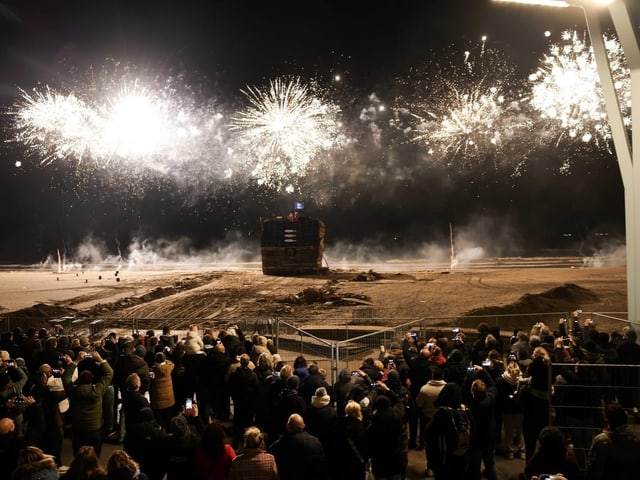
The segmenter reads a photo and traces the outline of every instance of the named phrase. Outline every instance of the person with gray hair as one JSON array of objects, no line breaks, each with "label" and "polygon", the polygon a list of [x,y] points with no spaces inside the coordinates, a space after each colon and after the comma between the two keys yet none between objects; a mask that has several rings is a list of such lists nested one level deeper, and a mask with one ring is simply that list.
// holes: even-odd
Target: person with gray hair
[{"label": "person with gray hair", "polygon": [[244,433],[244,452],[233,460],[229,474],[229,480],[278,480],[279,476],[275,458],[272,454],[266,452],[264,442],[263,435],[259,428],[251,425]]}]

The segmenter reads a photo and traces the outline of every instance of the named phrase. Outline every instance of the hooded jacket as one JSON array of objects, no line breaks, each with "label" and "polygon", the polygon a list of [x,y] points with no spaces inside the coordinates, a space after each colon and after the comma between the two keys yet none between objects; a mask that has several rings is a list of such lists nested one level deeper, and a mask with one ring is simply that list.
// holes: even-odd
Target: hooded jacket
[{"label": "hooded jacket", "polygon": [[113,377],[113,371],[108,362],[103,361],[99,367],[102,374],[100,379],[96,384],[88,383],[74,385],[72,379],[73,374],[76,370],[77,366],[74,362],[69,363],[62,376],[63,383],[67,396],[70,400],[71,420],[73,432],[78,433],[85,433],[99,431],[103,426],[103,422],[102,399]]}]

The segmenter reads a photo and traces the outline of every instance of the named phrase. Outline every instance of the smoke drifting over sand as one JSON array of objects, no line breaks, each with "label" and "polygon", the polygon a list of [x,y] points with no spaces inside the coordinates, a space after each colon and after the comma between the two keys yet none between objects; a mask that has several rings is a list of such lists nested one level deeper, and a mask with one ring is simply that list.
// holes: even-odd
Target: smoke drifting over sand
[{"label": "smoke drifting over sand", "polygon": [[[469,225],[451,226],[453,237],[447,235],[450,231],[432,232],[430,236],[439,240],[428,242],[415,238],[376,236],[357,243],[328,239],[322,264],[329,269],[347,269],[389,271],[402,271],[432,269],[443,270],[512,263],[517,264],[521,255],[525,250],[520,243],[521,239],[514,225],[501,220],[476,217]],[[260,245],[258,236],[248,239],[239,231],[229,231],[225,237],[204,247],[197,245],[192,238],[134,238],[126,245],[108,245],[105,241],[92,236],[86,236],[76,248],[60,251],[60,259],[55,255],[50,255],[34,267],[63,272],[84,270],[107,271],[123,271],[181,269],[261,269]],[[582,257],[582,266],[590,268],[625,266],[625,244],[619,240],[612,240],[593,249],[594,254],[586,255],[575,252],[573,256]],[[567,252],[552,255],[567,255],[572,256]]]}]

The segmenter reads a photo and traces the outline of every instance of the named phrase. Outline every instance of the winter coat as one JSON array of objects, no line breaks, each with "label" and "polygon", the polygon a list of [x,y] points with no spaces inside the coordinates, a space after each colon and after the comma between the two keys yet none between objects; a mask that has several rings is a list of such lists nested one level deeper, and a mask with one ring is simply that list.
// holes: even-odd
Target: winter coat
[{"label": "winter coat", "polygon": [[307,408],[303,416],[306,427],[305,430],[312,435],[316,436],[321,442],[327,454],[330,444],[330,439],[337,420],[337,416],[335,408],[330,404],[320,406],[317,402],[316,405],[312,405]]},{"label": "winter coat", "polygon": [[167,463],[166,467],[167,475],[167,480],[180,480],[190,476],[195,454],[198,444],[199,438],[195,435],[190,433],[183,436],[178,436],[174,434],[166,436],[163,450]]},{"label": "winter coat", "polygon": [[588,464],[587,480],[600,480],[611,478],[612,473],[615,472],[615,478],[620,480],[635,479],[640,471],[640,457],[638,453],[640,449],[640,438],[625,424],[612,431],[606,431],[595,436],[589,453]]},{"label": "winter coat", "polygon": [[150,382],[150,387],[149,391],[151,403],[151,407],[155,409],[162,409],[169,408],[175,405],[174,393],[171,374],[175,366],[174,363],[169,360],[165,360],[164,362],[154,364],[154,377]]},{"label": "winter coat", "polygon": [[312,435],[304,431],[295,433],[286,433],[270,446],[269,451],[275,458],[281,480],[325,480],[329,478],[328,466],[322,445],[318,439]]},{"label": "winter coat", "polygon": [[403,407],[401,403],[396,404],[396,408],[391,406],[389,401],[380,402],[381,395],[376,399],[371,424],[368,428],[366,434],[367,451],[372,463],[372,470],[375,476],[385,477],[403,473],[406,468],[403,451]]},{"label": "winter coat", "polygon": [[127,431],[127,435],[125,439],[125,448],[134,460],[140,464],[140,468],[152,478],[162,478],[166,471],[166,465],[167,457],[158,455],[162,450],[167,435],[155,419],[151,410],[147,409],[142,411],[140,420],[133,427],[132,431]]},{"label": "winter coat", "polygon": [[362,421],[352,417],[346,416],[342,416],[338,421],[333,438],[332,442],[334,446],[330,459],[330,463],[333,467],[332,476],[333,480],[363,480],[365,472],[366,452],[365,427]]},{"label": "winter coat", "polygon": [[519,393],[518,392],[519,384],[522,378],[521,376],[516,377],[510,376],[505,372],[496,380],[496,387],[498,392],[497,401],[497,407],[498,411],[507,414],[515,414],[522,413],[522,405],[518,398]]},{"label": "winter coat", "polygon": [[72,376],[78,366],[72,361],[63,372],[62,379],[66,394],[70,401],[72,431],[75,433],[85,433],[99,431],[103,426],[103,420],[102,399],[108,387],[110,386],[113,375],[113,371],[108,362],[104,361],[100,364],[100,369],[102,374],[101,378],[96,384],[80,384],[74,385],[72,381]]},{"label": "winter coat", "polygon": [[204,343],[197,331],[189,331],[186,336],[185,347],[185,355],[195,355],[204,353]]}]

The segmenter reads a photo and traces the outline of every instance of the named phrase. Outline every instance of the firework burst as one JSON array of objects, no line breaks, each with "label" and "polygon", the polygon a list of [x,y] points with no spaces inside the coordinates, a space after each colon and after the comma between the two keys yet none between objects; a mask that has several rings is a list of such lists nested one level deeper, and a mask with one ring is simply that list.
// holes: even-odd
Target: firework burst
[{"label": "firework burst", "polygon": [[64,94],[53,91],[48,86],[42,91],[36,91],[31,95],[20,89],[21,97],[14,107],[13,114],[16,133],[15,140],[24,144],[29,148],[39,153],[44,164],[63,158],[70,157],[81,159],[90,154],[95,142],[95,134],[101,121],[96,111],[73,94]]},{"label": "firework burst", "polygon": [[[558,141],[566,135],[571,139],[579,139],[587,143],[593,141],[597,144],[610,144],[611,134],[593,50],[580,37],[576,31],[567,31],[562,34],[561,43],[551,45],[549,53],[544,56],[538,69],[529,79],[532,85],[530,103],[539,113],[543,120],[547,120],[559,125],[563,129]],[[631,100],[630,73],[620,45],[616,39],[605,37],[605,43],[615,87],[618,93],[620,107],[627,127],[631,125]]]},{"label": "firework burst", "polygon": [[292,183],[296,177],[301,177],[307,174],[311,164],[320,154],[340,146],[344,140],[341,132],[342,128],[338,118],[340,111],[338,106],[327,100],[310,85],[303,84],[299,78],[287,79],[280,77],[270,82],[268,88],[249,87],[242,91],[249,103],[247,108],[237,113],[232,119],[230,128],[237,136],[237,141],[249,167],[251,174],[259,184],[293,191]]},{"label": "firework burst", "polygon": [[397,126],[403,129],[411,140],[423,146],[435,161],[442,161],[446,164],[465,164],[490,155],[500,154],[521,128],[527,124],[527,118],[522,114],[519,98],[513,93],[513,68],[498,52],[485,48],[484,38],[482,44],[472,49],[456,55],[449,65],[435,64],[435,71],[418,69],[412,77],[400,83],[409,86],[409,94],[398,98]]},{"label": "firework burst", "polygon": [[76,81],[77,85],[57,90],[48,86],[28,92],[21,90],[20,97],[9,113],[13,118],[14,140],[27,146],[43,164],[65,160],[89,162],[101,167],[111,167],[124,172],[154,170],[165,173],[193,162],[206,162],[210,153],[209,149],[220,135],[219,123],[222,117],[211,104],[198,102],[191,91],[178,88],[176,79],[158,79],[146,82],[129,70],[124,73],[106,72],[91,77],[91,81]]}]

